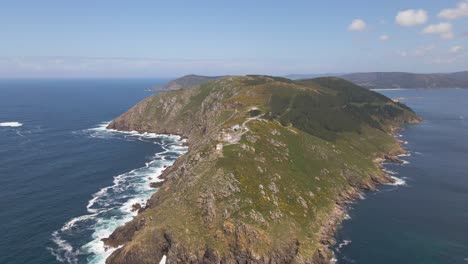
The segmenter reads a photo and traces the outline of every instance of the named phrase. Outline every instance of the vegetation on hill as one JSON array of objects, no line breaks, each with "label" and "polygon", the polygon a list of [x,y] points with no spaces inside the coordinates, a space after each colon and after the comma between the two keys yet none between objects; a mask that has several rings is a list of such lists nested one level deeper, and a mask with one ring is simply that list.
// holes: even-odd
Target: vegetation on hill
[{"label": "vegetation on hill", "polygon": [[186,75],[184,76],[171,81],[166,85],[162,86],[158,86],[151,88],[151,90],[162,91],[175,90],[192,88],[193,87],[200,85],[209,81],[219,79],[223,77],[224,76],[204,76],[196,75],[190,74],[192,75]]},{"label": "vegetation on hill", "polygon": [[329,263],[332,254],[328,247],[332,240],[334,230],[344,216],[345,202],[357,198],[362,190],[375,188],[375,184],[393,181],[380,168],[376,160],[403,152],[391,132],[403,122],[418,122],[418,118],[410,109],[379,94],[365,89],[339,78],[322,78],[299,81],[267,76],[248,76],[244,77],[227,77],[205,83],[192,89],[172,91],[148,97],[112,122],[109,127],[114,129],[179,134],[187,138],[190,149],[161,175],[166,180],[134,220],[119,228],[104,242],[108,245],[119,248],[107,259],[107,263],[158,263],[165,254],[169,263]]}]

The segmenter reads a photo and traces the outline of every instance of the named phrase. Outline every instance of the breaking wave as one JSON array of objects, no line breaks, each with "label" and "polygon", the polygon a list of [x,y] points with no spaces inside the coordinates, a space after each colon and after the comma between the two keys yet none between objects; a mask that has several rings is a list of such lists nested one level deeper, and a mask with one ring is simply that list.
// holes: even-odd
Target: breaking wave
[{"label": "breaking wave", "polygon": [[394,175],[398,175],[398,173],[394,171],[387,169],[383,169],[383,171],[389,175],[392,178],[393,182],[391,183],[387,183],[387,185],[398,186],[405,186],[407,185],[406,181],[402,178],[397,177]]},{"label": "breaking wave", "polygon": [[23,125],[22,123],[16,122],[0,122],[0,127],[19,127]]},{"label": "breaking wave", "polygon": [[108,122],[99,125],[98,127],[82,131],[86,135],[95,138],[111,138],[120,137],[131,140],[139,140],[160,145],[164,151],[155,154],[150,161],[146,163],[144,167],[138,168],[122,174],[114,176],[113,185],[103,188],[94,194],[86,206],[88,214],[76,217],[64,224],[62,228],[52,233],[52,240],[57,247],[48,249],[58,261],[66,263],[105,263],[105,260],[116,248],[106,248],[101,239],[108,237],[116,228],[131,220],[138,213],[133,208],[134,204],[139,203],[143,208],[147,201],[156,190],[150,187],[151,182],[161,181],[159,177],[165,168],[173,164],[174,160],[188,150],[180,136],[172,135],[163,135],[152,133],[124,132],[106,129]]}]

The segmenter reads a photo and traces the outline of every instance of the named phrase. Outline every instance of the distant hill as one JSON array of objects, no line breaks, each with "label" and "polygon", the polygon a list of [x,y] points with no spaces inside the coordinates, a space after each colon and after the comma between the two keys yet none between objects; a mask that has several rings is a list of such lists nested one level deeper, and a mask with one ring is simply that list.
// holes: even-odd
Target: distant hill
[{"label": "distant hill", "polygon": [[340,76],[345,74],[343,73],[326,73],[324,74],[290,74],[283,76],[286,78],[293,80],[310,79],[322,77],[335,77]]},{"label": "distant hill", "polygon": [[[463,72],[447,73],[419,74],[403,72],[370,72],[343,74],[339,73],[311,74],[294,74],[284,75],[285,78],[293,80],[301,80],[322,77],[339,77],[363,87],[370,89],[412,88],[468,88],[468,71],[461,71]],[[148,90],[163,91],[185,89],[191,88],[208,82],[214,80],[220,79],[226,76],[204,76],[191,74],[172,80],[166,85],[153,87]]]},{"label": "distant hill", "polygon": [[440,73],[432,74],[419,74],[400,72],[371,72],[367,73],[357,73],[347,74],[340,77],[356,84],[370,89],[374,89],[378,88],[382,89],[389,88],[468,88],[468,72],[453,73],[445,74]]},{"label": "distant hill", "polygon": [[162,91],[175,90],[191,88],[200,85],[209,81],[219,79],[225,76],[204,76],[196,75],[190,74],[192,75],[187,75],[176,79],[169,82],[167,85],[163,86],[156,86],[151,88],[150,90],[158,91]]},{"label": "distant hill", "polygon": [[468,71],[464,71],[462,72],[457,72],[449,74],[450,77],[461,81],[468,82]]}]

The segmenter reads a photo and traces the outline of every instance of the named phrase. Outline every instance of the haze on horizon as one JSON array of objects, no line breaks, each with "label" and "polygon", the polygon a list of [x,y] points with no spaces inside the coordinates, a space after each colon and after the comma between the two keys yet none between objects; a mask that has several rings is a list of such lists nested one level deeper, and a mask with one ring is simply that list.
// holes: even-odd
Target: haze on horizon
[{"label": "haze on horizon", "polygon": [[297,73],[326,73],[372,71],[445,72],[468,70],[468,0],[428,1],[417,0],[375,1],[368,0],[348,1],[244,1],[140,1],[136,4],[126,1],[6,1],[0,10],[0,17],[2,41],[0,45],[0,78],[69,77],[172,77],[191,73],[207,75],[242,74],[254,73],[259,74],[282,75]]}]

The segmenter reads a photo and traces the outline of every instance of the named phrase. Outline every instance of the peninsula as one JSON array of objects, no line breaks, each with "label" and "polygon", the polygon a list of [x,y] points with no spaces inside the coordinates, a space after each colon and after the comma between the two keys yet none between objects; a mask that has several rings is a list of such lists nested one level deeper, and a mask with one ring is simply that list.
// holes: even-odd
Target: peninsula
[{"label": "peninsula", "polygon": [[396,155],[404,152],[392,134],[402,123],[415,123],[420,120],[411,109],[382,95],[339,78],[321,78],[295,81],[285,78],[265,76],[229,76],[206,82],[193,88],[169,91],[148,97],[109,124],[108,128],[180,135],[187,139],[190,150],[162,173],[164,182],[133,220],[118,228],[104,241],[107,246],[117,248],[108,259],[106,263],[159,263],[163,258],[169,263],[329,263],[333,256],[329,246],[333,244],[334,232],[346,214],[346,202],[356,199],[364,190],[375,190],[376,185],[394,181],[380,168],[380,162],[386,159],[396,160]]}]

